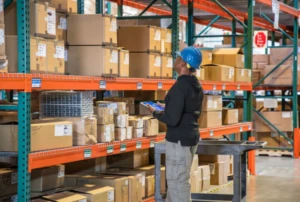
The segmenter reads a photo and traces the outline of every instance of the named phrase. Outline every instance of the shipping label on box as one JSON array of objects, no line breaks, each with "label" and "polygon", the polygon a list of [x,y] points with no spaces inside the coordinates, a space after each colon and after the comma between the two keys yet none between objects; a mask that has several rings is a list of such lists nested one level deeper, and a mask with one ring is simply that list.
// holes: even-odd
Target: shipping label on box
[{"label": "shipping label on box", "polygon": [[107,125],[98,125],[97,128],[97,141],[100,142],[109,142],[114,141],[115,137],[115,133],[114,128],[115,130],[115,125],[113,124],[109,124]]},{"label": "shipping label on box", "polygon": [[115,127],[124,128],[128,126],[128,115],[126,114],[124,115],[118,115],[114,117],[115,125]]},{"label": "shipping label on box", "polygon": [[122,141],[126,140],[127,138],[127,133],[126,128],[115,128],[115,140]]}]

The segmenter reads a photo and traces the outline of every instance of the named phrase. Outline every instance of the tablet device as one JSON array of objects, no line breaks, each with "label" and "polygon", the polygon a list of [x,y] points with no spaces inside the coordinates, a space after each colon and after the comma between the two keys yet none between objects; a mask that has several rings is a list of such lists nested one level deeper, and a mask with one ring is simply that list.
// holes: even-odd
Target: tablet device
[{"label": "tablet device", "polygon": [[151,101],[145,101],[140,103],[146,107],[148,107],[148,105],[149,105],[155,109],[157,111],[164,111],[164,107],[161,106],[156,103],[155,103]]}]

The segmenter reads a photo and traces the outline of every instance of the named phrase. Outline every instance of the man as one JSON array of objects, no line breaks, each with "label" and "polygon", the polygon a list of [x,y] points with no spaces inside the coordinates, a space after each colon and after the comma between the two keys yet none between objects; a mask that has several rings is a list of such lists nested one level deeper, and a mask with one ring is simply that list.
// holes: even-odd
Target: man
[{"label": "man", "polygon": [[199,68],[202,61],[202,55],[199,49],[192,47],[188,47],[179,52],[174,65],[174,69],[178,74],[178,78],[176,82],[169,91],[165,98],[165,108],[164,112],[155,111],[150,105],[148,109],[152,112],[154,117],[167,125],[166,142],[166,177],[168,186],[167,197],[167,202],[191,202],[190,189],[191,187],[189,181],[190,177],[190,173],[193,157],[199,141],[199,130],[198,119],[201,112],[203,96],[203,90],[197,78],[192,74]]}]

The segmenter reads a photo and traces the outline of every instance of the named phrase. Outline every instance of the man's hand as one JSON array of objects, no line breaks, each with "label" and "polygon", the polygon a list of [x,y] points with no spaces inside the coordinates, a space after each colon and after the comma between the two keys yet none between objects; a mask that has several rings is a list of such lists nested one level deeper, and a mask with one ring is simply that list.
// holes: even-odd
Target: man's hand
[{"label": "man's hand", "polygon": [[153,106],[147,105],[149,112],[151,112],[151,115],[155,110],[155,108],[151,107]]},{"label": "man's hand", "polygon": [[165,104],[158,102],[157,103],[158,105],[164,108],[165,108]]}]

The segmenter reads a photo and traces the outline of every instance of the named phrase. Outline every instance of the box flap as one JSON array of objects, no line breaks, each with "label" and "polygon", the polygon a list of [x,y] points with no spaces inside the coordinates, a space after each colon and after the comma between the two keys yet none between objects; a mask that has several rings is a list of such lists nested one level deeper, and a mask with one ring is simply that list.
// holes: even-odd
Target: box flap
[{"label": "box flap", "polygon": [[238,48],[217,48],[219,49],[214,49],[213,52],[213,54],[218,55],[218,54],[221,55],[226,55],[239,54],[243,54],[243,53],[242,49]]}]

